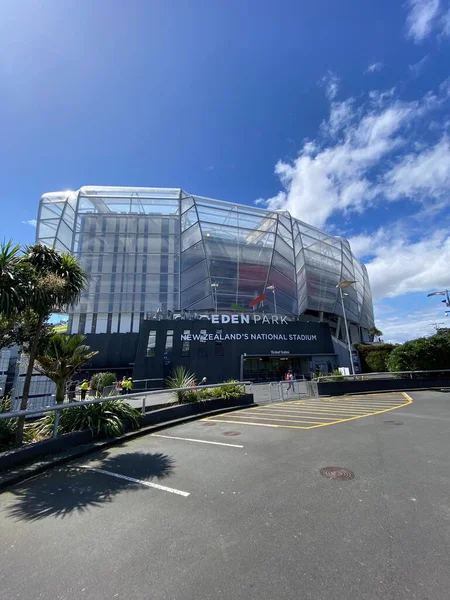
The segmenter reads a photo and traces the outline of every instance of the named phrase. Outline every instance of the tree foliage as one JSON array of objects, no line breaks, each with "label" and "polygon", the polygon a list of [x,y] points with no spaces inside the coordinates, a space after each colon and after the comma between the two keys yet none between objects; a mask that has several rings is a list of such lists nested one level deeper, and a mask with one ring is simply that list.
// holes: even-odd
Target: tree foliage
[{"label": "tree foliage", "polygon": [[355,344],[360,356],[362,372],[368,373],[373,372],[384,372],[388,370],[387,361],[391,353],[396,346],[392,344]]},{"label": "tree foliage", "polygon": [[[5,319],[12,319],[17,327],[21,323],[25,323],[26,328],[22,330],[22,341],[29,355],[29,363],[25,377],[20,410],[26,410],[35,357],[42,349],[43,335],[47,321],[51,313],[60,310],[77,301],[87,282],[87,276],[78,261],[72,256],[40,244],[28,245],[21,254],[20,247],[9,242],[4,242],[0,247],[0,315]],[[20,446],[23,437],[24,417],[20,417],[17,424],[16,443]],[[27,327],[30,335],[26,341],[25,334]]]},{"label": "tree foliage", "polygon": [[66,385],[75,373],[98,352],[90,352],[90,347],[82,343],[87,337],[79,334],[71,335],[53,334],[50,338],[44,353],[36,355],[35,369],[42,374],[46,376],[56,384],[56,402],[61,404],[64,400]]},{"label": "tree foliage", "polygon": [[395,348],[390,355],[388,359],[388,367],[390,371],[438,370],[441,369],[450,369],[450,336],[444,335],[434,335],[427,338],[420,338],[409,341]]},{"label": "tree foliage", "polygon": [[115,373],[109,372],[101,372],[94,374],[91,380],[91,389],[94,395],[101,395],[104,388],[110,386],[114,385],[117,380]]}]

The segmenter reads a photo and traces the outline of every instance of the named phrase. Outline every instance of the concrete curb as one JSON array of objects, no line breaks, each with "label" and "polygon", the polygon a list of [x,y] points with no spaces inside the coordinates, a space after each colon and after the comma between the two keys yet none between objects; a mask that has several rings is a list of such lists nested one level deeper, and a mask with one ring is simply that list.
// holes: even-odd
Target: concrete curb
[{"label": "concrete curb", "polygon": [[145,426],[139,429],[130,431],[118,437],[94,441],[90,443],[67,450],[56,457],[50,456],[32,464],[18,466],[17,469],[12,469],[0,474],[0,494],[12,486],[38,475],[53,467],[58,466],[109,447],[121,444],[131,439],[150,434],[153,432],[199,419],[204,417],[216,415],[257,406],[259,404],[253,403],[249,405],[241,405],[208,411],[195,414],[168,421],[154,425]]}]

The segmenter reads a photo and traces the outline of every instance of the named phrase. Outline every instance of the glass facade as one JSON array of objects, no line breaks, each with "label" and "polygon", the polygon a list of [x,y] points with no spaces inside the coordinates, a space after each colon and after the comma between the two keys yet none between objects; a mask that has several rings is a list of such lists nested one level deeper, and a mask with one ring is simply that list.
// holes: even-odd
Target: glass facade
[{"label": "glass facade", "polygon": [[[345,307],[349,321],[365,329],[373,326],[373,308],[367,269],[353,257],[348,240],[329,235],[292,217],[285,211],[269,211],[190,195],[180,189],[93,187],[83,187],[77,192],[46,193],[40,200],[36,241],[75,254],[89,274],[90,282],[79,303],[71,309],[69,331],[84,333],[114,333],[137,332],[141,322],[148,313],[166,313],[183,310],[200,312],[258,310],[292,316],[315,313],[342,317],[342,308],[336,284],[343,279],[356,280],[355,284],[346,290]],[[259,297],[263,298],[251,308],[251,302]]]}]

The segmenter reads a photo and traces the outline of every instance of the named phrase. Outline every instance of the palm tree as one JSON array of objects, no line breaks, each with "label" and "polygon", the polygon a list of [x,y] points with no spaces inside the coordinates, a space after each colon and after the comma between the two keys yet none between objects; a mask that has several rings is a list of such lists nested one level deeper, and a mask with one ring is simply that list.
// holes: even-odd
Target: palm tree
[{"label": "palm tree", "polygon": [[[19,255],[20,249],[9,242],[3,244],[0,250],[0,282],[2,289],[0,296],[0,313],[5,316],[14,316],[19,320],[24,310],[33,315],[32,333],[28,342],[28,354],[29,360],[25,377],[20,410],[25,410],[27,407],[34,362],[42,337],[46,322],[52,312],[63,310],[69,305],[77,301],[87,282],[87,276],[78,261],[73,256],[39,244],[32,245],[25,248],[23,255]],[[22,443],[25,417],[19,417],[16,432],[16,446]]]},{"label": "palm tree", "polygon": [[3,241],[0,247],[0,313],[4,320],[18,313],[25,308],[27,293],[26,289],[29,284],[29,274],[25,264],[23,263],[19,245],[14,245],[11,240]]},{"label": "palm tree", "polygon": [[373,337],[381,337],[383,334],[384,333],[380,330],[374,325],[375,326],[370,327],[369,330],[369,335]]},{"label": "palm tree", "polygon": [[50,339],[47,347],[44,353],[36,355],[35,369],[40,373],[52,380],[56,385],[56,401],[58,404],[64,401],[66,386],[67,383],[80,367],[99,352],[90,352],[90,347],[82,344],[86,336],[78,334],[73,335],[53,334]]}]

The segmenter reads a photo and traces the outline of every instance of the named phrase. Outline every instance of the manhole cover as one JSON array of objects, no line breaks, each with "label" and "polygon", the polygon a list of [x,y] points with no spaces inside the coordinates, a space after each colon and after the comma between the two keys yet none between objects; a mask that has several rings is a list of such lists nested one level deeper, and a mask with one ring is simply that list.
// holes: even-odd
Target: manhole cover
[{"label": "manhole cover", "polygon": [[341,480],[350,480],[354,478],[354,473],[344,468],[340,467],[325,467],[320,470],[320,474],[330,479]]},{"label": "manhole cover", "polygon": [[214,426],[217,424],[215,423],[205,422],[201,424],[204,426]]},{"label": "manhole cover", "polygon": [[391,420],[384,420],[386,421],[382,421],[386,424],[394,425],[398,426],[403,425],[403,422],[399,421]]},{"label": "manhole cover", "polygon": [[240,432],[234,431],[228,431],[223,433],[224,436],[236,436],[240,435]]}]

